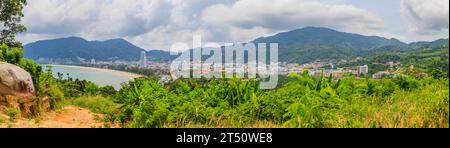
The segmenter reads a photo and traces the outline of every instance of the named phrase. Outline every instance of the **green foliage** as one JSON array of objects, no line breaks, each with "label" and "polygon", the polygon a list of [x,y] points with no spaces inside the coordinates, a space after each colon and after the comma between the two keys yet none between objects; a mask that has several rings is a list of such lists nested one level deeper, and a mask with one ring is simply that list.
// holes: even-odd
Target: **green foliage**
[{"label": "green foliage", "polygon": [[26,0],[1,0],[0,3],[0,24],[4,25],[3,26],[2,29],[0,33],[0,44],[4,43],[10,46],[15,47],[20,47],[21,43],[16,41],[15,39],[15,35],[22,32],[26,31],[26,27],[20,24],[19,23],[24,15],[22,11],[27,2]]},{"label": "green foliage", "polygon": [[433,69],[430,73],[433,78],[438,79],[442,79],[449,78],[449,73],[447,72],[442,71],[437,69]]},{"label": "green foliage", "polygon": [[[114,87],[110,86],[107,86],[101,87],[94,83],[89,81],[76,79],[74,80],[73,78],[69,77],[66,79],[62,79],[62,76],[57,79],[57,80],[65,97],[70,98],[75,98],[87,95],[92,96],[100,95],[103,96],[114,96],[117,92]],[[61,75],[63,74],[59,74],[57,75]]]},{"label": "green foliage", "polygon": [[326,28],[307,27],[305,28],[291,31],[277,34],[273,36],[259,38],[254,41],[256,43],[279,43],[279,59],[284,62],[293,63],[308,63],[318,59],[325,60],[329,60],[333,59],[336,60],[351,57],[355,57],[367,55],[370,55],[372,51],[379,50],[378,48],[401,48],[406,45],[400,41],[393,39],[391,40],[380,37],[370,37],[340,32]]},{"label": "green foliage", "polygon": [[[265,121],[278,127],[304,127],[308,128],[333,127],[448,127],[448,79],[437,80],[432,78],[420,79],[406,76],[393,79],[360,79],[353,77],[346,77],[336,82],[326,77],[311,78],[306,70],[302,75],[294,74],[290,75],[291,80],[275,90],[263,91],[258,88],[258,81],[239,79],[217,80],[204,80],[180,79],[166,85],[161,85],[155,78],[139,78],[125,86],[115,96],[116,103],[121,104],[121,121],[130,127],[146,128],[151,127],[247,127],[257,126]],[[400,114],[408,112],[407,117]]]},{"label": "green foliage", "polygon": [[53,78],[52,73],[51,67],[49,64],[46,69],[48,71],[41,74],[39,80],[40,78],[39,89],[40,87],[39,96],[43,97],[47,96],[50,97],[50,107],[53,109],[58,109],[62,107],[62,102],[64,99],[64,95],[60,88],[60,84],[58,83],[57,82],[55,78]]},{"label": "green foliage", "polygon": [[10,120],[14,120],[18,118],[19,118],[20,114],[20,111],[16,108],[5,108],[4,111],[10,118]]},{"label": "green foliage", "polygon": [[21,48],[11,48],[9,47],[5,44],[0,44],[0,61],[4,61],[13,64],[17,64],[22,60],[23,56],[23,52]]},{"label": "green foliage", "polygon": [[43,66],[41,66],[33,61],[34,60],[26,59],[21,59],[18,65],[25,70],[30,73],[31,77],[32,77],[35,88],[35,89],[38,93],[40,90],[40,77],[42,73],[43,75],[42,67]]},{"label": "green foliage", "polygon": [[95,95],[99,90],[98,86],[92,83],[88,83],[84,89],[84,92],[89,95]]},{"label": "green foliage", "polygon": [[17,65],[25,70],[30,73],[34,84],[37,95],[41,103],[41,99],[48,96],[51,100],[50,99],[51,108],[54,109],[61,108],[61,103],[64,97],[64,95],[61,90],[59,85],[52,75],[51,67],[48,67],[46,72],[43,71],[41,66],[31,60],[23,58],[23,52],[21,48],[11,48],[5,44],[0,44],[0,61],[4,61],[13,64]]},{"label": "green foliage", "polygon": [[156,79],[150,78],[138,78],[133,82],[131,82],[126,86],[119,91],[117,95],[117,102],[124,105],[125,113],[128,116],[133,116],[133,123],[130,125],[133,127],[161,127],[167,119],[167,114],[169,114],[169,106],[168,102],[175,96],[169,93]]},{"label": "green foliage", "polygon": [[113,86],[103,86],[105,87],[101,87],[98,89],[100,94],[104,96],[114,96],[117,92]]},{"label": "green foliage", "polygon": [[440,71],[449,72],[449,54],[448,41],[447,45],[430,47],[426,46],[422,46],[419,48],[397,51],[393,51],[379,54],[372,58],[372,61],[378,63],[395,62],[399,62],[406,66],[412,65],[416,65],[419,69],[426,72],[430,72],[435,69]]},{"label": "green foliage", "polygon": [[93,112],[103,114],[107,117],[104,118],[106,122],[108,122],[121,121],[120,112],[120,105],[115,103],[114,103],[112,99],[99,96],[85,96],[81,97],[69,100],[69,104],[89,109]]}]

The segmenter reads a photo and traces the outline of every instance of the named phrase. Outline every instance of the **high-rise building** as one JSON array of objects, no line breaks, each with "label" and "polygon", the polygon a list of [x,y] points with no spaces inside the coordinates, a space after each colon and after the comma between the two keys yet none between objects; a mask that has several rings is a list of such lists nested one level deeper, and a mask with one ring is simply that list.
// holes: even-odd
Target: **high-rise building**
[{"label": "high-rise building", "polygon": [[142,51],[140,56],[139,65],[142,69],[143,68],[147,67],[147,63],[146,52],[144,51]]},{"label": "high-rise building", "polygon": [[363,65],[365,66],[360,66],[358,67],[358,71],[359,75],[364,75],[369,73],[369,70],[368,65]]}]

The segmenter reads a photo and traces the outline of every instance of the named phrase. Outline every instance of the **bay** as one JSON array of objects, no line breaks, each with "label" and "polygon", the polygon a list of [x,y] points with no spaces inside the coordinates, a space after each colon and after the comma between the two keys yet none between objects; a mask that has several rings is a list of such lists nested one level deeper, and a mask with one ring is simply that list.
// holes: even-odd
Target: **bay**
[{"label": "bay", "polygon": [[[113,70],[104,69],[87,67],[76,66],[62,65],[52,65],[52,69],[54,77],[57,78],[57,74],[58,72],[64,74],[63,78],[65,79],[67,78],[67,74],[69,74],[69,78],[70,77],[74,79],[85,80],[93,82],[100,86],[105,86],[109,85],[114,87],[118,91],[121,87],[121,83],[126,83],[134,79],[134,78],[141,77],[141,75],[125,72]],[[46,69],[46,66],[43,66],[44,70]]]}]

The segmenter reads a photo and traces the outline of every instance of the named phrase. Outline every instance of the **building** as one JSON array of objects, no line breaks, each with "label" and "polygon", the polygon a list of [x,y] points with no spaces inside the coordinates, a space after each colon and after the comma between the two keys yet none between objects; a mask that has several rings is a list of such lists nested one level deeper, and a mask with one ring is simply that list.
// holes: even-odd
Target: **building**
[{"label": "building", "polygon": [[94,58],[92,58],[90,63],[92,64],[96,64],[96,62]]},{"label": "building", "polygon": [[359,66],[358,69],[358,74],[360,75],[364,75],[369,73],[369,70],[368,65],[363,65],[365,66]]},{"label": "building", "polygon": [[142,51],[140,56],[139,65],[141,68],[145,68],[147,66],[147,62],[146,53],[145,51]]},{"label": "building", "polygon": [[392,74],[386,71],[382,71],[374,74],[373,74],[372,78],[377,79],[383,78],[384,77],[389,76]]}]

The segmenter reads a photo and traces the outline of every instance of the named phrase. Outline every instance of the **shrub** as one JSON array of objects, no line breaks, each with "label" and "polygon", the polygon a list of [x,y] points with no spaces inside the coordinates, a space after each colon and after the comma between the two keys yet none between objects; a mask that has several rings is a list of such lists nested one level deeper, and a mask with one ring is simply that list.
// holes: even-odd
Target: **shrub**
[{"label": "shrub", "polygon": [[20,114],[20,111],[16,108],[7,108],[3,111],[10,117],[11,120],[15,120],[15,119],[19,118]]},{"label": "shrub", "polygon": [[335,82],[328,78],[312,78],[306,72],[302,75],[291,75],[294,79],[284,84],[279,89],[263,91],[258,88],[257,81],[241,79],[214,80],[194,80],[180,79],[163,86],[155,78],[139,78],[125,86],[116,94],[115,99],[122,107],[121,118],[131,127],[147,128],[152,127],[188,127],[192,126],[211,127],[248,127],[266,121],[280,126],[310,128],[333,127],[448,127],[448,79],[437,80],[432,78],[418,79],[411,77],[402,77],[394,79],[383,79],[379,80],[367,79],[358,79],[354,77],[347,77]]},{"label": "shrub", "polygon": [[0,116],[0,124],[1,124],[5,122],[3,118]]},{"label": "shrub", "polygon": [[121,121],[120,116],[120,105],[115,103],[109,98],[98,96],[85,96],[77,98],[76,98],[69,101],[70,104],[78,106],[89,109],[93,112],[102,114],[106,115],[105,120],[105,121],[109,122],[113,122],[117,120]]}]

